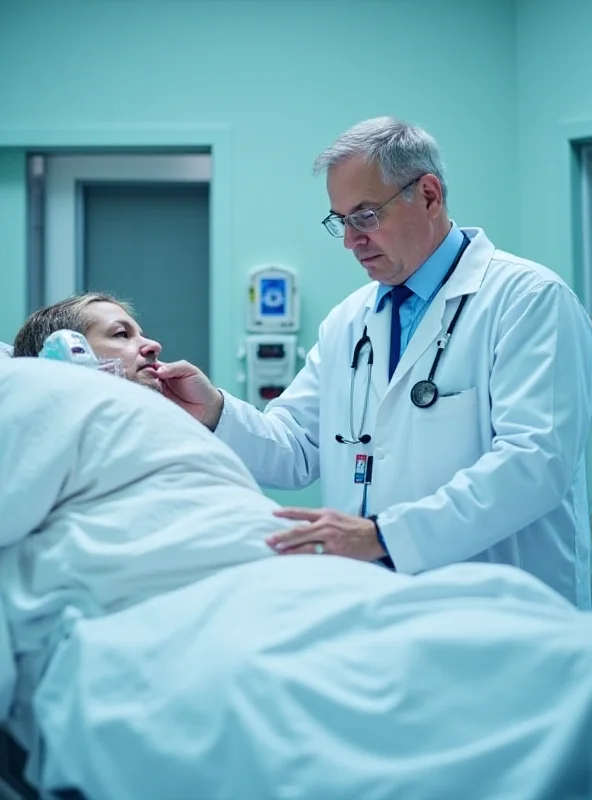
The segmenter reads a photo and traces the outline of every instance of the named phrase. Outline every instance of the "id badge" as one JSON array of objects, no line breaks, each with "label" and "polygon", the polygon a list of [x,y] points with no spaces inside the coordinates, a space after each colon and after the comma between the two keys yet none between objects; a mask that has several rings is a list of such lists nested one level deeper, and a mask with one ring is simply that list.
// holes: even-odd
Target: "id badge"
[{"label": "id badge", "polygon": [[354,477],[354,484],[361,484],[365,483],[368,456],[365,454],[356,454]]}]

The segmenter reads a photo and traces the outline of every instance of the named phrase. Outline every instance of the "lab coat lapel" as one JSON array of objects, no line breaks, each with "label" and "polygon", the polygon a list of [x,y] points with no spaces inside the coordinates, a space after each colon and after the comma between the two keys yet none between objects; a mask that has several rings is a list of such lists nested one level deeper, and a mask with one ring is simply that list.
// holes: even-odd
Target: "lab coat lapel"
[{"label": "lab coat lapel", "polygon": [[466,294],[470,295],[478,291],[490,262],[494,254],[494,247],[481,229],[474,228],[462,230],[471,238],[471,243],[463,255],[453,275],[432,301],[418,327],[407,346],[389,384],[388,379],[388,369],[390,342],[390,308],[389,304],[376,314],[373,310],[376,298],[376,291],[372,291],[366,302],[365,317],[365,324],[374,349],[374,364],[372,372],[372,385],[380,403],[388,391],[392,390],[426,351],[444,332],[462,296]]},{"label": "lab coat lapel", "polygon": [[444,291],[440,291],[432,301],[424,316],[402,355],[389,386],[389,389],[396,385],[407,372],[417,361],[434,341],[439,337],[443,330],[443,319],[446,306],[446,299]]},{"label": "lab coat lapel", "polygon": [[426,351],[444,332],[462,296],[477,292],[481,284],[494,252],[493,246],[480,229],[464,229],[471,241],[449,281],[444,285],[432,301],[418,327],[407,346],[398,364],[388,388],[389,392],[400,381]]},{"label": "lab coat lapel", "polygon": [[418,328],[404,352],[390,383],[388,379],[388,372],[390,341],[391,308],[389,303],[379,312],[374,312],[375,293],[368,299],[365,323],[373,347],[374,359],[371,382],[379,401],[383,399],[388,390],[392,388],[439,335],[442,330],[442,320],[446,304],[446,300],[443,289],[433,300]]},{"label": "lab coat lapel", "polygon": [[377,313],[373,311],[376,293],[373,292],[367,304],[365,324],[372,344],[374,356],[374,362],[371,377],[372,386],[378,397],[379,401],[384,397],[388,387],[388,370],[390,339],[390,304]]}]

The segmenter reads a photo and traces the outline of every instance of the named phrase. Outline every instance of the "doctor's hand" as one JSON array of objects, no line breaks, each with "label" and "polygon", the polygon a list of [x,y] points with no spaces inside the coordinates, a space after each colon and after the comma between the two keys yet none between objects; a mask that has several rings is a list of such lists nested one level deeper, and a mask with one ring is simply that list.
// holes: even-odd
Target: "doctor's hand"
[{"label": "doctor's hand", "polygon": [[367,518],[346,515],[330,509],[321,509],[293,508],[275,510],[274,515],[281,518],[306,521],[306,525],[297,525],[287,531],[276,534],[265,541],[280,555],[303,554],[328,554],[342,556],[364,561],[375,561],[387,554],[377,539],[375,524]]},{"label": "doctor's hand", "polygon": [[154,365],[158,378],[161,382],[163,395],[171,400],[209,428],[214,431],[220,419],[224,402],[223,396],[220,391],[216,389],[205,374],[200,369],[186,361],[167,363],[157,361]]}]

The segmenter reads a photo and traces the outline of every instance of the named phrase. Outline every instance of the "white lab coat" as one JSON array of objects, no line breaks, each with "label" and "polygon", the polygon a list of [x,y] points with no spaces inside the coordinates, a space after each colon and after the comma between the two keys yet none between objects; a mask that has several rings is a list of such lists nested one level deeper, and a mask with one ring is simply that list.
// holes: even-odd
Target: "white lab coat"
[{"label": "white lab coat", "polygon": [[[436,295],[405,351],[389,384],[387,370],[390,341],[390,313],[373,313],[377,284],[365,285],[332,310],[320,327],[319,339],[291,386],[262,413],[228,395],[217,433],[243,458],[261,485],[296,489],[321,477],[324,506],[359,515],[363,488],[353,482],[356,453],[374,454],[373,480],[369,492],[368,513],[377,513],[385,541],[398,571],[412,573],[466,560],[508,563],[530,571],[580,607],[590,608],[590,535],[585,477],[585,446],[592,415],[592,328],[589,318],[569,287],[549,269],[495,249],[481,229],[466,229],[471,242],[451,278]],[[375,352],[365,432],[373,437],[367,446],[338,444],[335,434],[350,438],[349,402],[352,352],[366,324]],[[410,401],[411,386],[427,377],[440,339],[464,294],[470,295],[435,375],[441,398],[430,409],[417,409]],[[366,358],[363,354],[355,379],[354,434],[358,433],[367,377]]]}]

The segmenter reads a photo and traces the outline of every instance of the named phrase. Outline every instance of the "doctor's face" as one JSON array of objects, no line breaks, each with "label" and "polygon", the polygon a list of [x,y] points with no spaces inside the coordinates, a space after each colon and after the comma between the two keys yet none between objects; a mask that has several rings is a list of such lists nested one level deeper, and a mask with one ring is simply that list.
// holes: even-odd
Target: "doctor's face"
[{"label": "doctor's face", "polygon": [[392,197],[403,187],[384,183],[378,162],[365,162],[361,156],[353,156],[328,168],[327,187],[333,213],[346,216],[362,209],[378,209],[382,204],[387,203],[377,213],[379,226],[376,231],[364,233],[356,229],[350,222],[346,221],[344,235],[344,246],[351,250],[371,279],[390,285],[402,284],[420,266],[439,244],[438,238],[441,227],[443,208],[439,180],[434,176],[426,173],[409,187],[413,195],[409,201],[402,194]]},{"label": "doctor's face", "polygon": [[160,391],[162,388],[153,366],[161,351],[161,345],[157,342],[146,338],[135,320],[121,307],[113,302],[91,302],[84,310],[86,325],[85,336],[96,355],[101,358],[112,359],[121,359],[127,379]]}]

